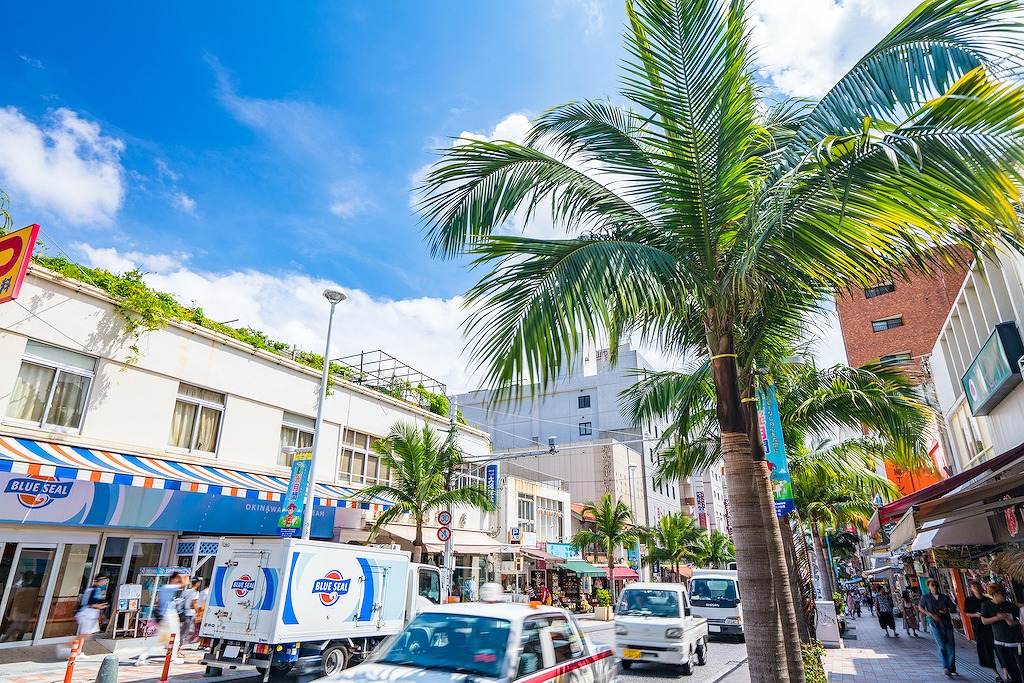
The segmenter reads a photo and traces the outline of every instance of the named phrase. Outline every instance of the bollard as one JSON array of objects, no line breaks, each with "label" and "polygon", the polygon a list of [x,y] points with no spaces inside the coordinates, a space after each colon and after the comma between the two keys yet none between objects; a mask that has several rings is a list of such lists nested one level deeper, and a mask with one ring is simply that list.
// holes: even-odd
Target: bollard
[{"label": "bollard", "polygon": [[172,657],[174,651],[175,637],[175,633],[170,633],[169,638],[168,645],[163,668],[162,675],[160,679],[160,683],[167,683],[169,676],[169,670]]},{"label": "bollard", "polygon": [[79,638],[75,638],[72,642],[71,649],[68,660],[64,678],[64,683],[71,683],[76,659],[81,649],[81,641]]},{"label": "bollard", "polygon": [[94,683],[117,683],[117,678],[119,667],[119,658],[114,654],[109,654],[103,659]]}]

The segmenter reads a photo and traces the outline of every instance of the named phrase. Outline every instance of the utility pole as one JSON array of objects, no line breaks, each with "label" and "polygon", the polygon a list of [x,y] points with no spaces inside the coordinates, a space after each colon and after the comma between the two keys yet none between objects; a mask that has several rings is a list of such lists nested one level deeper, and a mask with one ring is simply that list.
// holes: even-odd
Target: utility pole
[{"label": "utility pole", "polygon": [[[453,584],[454,572],[454,532],[450,532],[444,546],[442,580],[442,594],[446,600],[450,597]],[[458,409],[457,398],[453,397],[450,402],[449,448],[455,449],[457,445],[457,421]],[[455,486],[456,468],[452,467],[446,484],[449,491]],[[447,511],[451,520],[452,511],[450,507]]]}]

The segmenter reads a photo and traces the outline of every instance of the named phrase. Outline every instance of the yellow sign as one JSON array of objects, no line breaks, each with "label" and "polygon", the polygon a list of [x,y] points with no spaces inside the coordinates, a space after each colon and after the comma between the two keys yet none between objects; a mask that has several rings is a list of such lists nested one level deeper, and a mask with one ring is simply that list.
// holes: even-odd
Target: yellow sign
[{"label": "yellow sign", "polygon": [[28,268],[39,229],[39,224],[34,224],[25,228],[0,237],[0,304],[16,299]]}]

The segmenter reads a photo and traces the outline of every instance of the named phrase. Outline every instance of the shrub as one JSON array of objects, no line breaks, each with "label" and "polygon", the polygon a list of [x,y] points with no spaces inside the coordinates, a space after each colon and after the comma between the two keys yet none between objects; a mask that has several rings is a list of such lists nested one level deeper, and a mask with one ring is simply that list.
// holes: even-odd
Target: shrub
[{"label": "shrub", "polygon": [[837,615],[842,615],[845,613],[846,607],[844,596],[839,592],[832,592],[832,599],[835,605]]},{"label": "shrub", "polygon": [[605,589],[599,589],[595,595],[597,602],[598,606],[607,607],[611,605],[611,594],[609,590]]},{"label": "shrub", "polygon": [[828,683],[823,664],[823,658],[826,652],[818,640],[813,640],[809,643],[802,643],[802,655],[805,667],[806,683]]}]

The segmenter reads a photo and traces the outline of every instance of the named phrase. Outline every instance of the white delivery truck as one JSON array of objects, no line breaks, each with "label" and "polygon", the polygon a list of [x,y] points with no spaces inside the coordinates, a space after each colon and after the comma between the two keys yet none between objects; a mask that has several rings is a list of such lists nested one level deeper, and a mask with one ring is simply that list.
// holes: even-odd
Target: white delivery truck
[{"label": "white delivery truck", "polygon": [[745,635],[742,612],[741,593],[736,570],[720,570],[694,569],[690,582],[690,601],[694,615],[707,618],[709,633],[735,636],[739,642],[745,642]]},{"label": "white delivery truck", "polygon": [[259,537],[255,538],[226,538],[221,541],[199,634],[208,650],[204,660],[208,675],[218,675],[226,668],[252,667],[264,673],[264,680],[295,668],[305,672],[315,667],[325,674],[332,674],[367,655],[383,638],[399,632],[420,609],[440,602],[440,573],[436,567],[413,564],[407,551],[307,540]]}]

